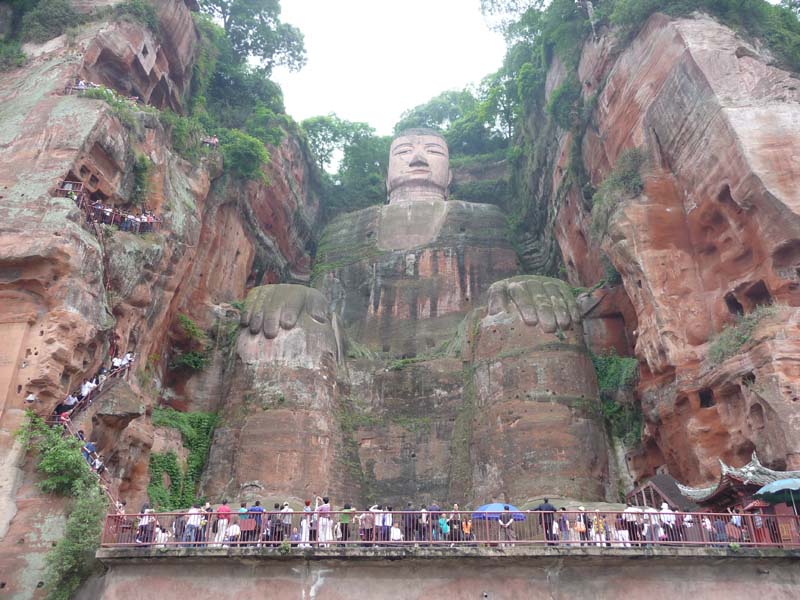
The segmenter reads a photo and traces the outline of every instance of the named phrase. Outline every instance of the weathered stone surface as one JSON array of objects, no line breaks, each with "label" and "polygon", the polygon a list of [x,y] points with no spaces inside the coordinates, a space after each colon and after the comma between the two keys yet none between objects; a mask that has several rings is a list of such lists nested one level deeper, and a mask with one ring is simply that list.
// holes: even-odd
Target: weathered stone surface
[{"label": "weathered stone surface", "polygon": [[[33,477],[12,437],[24,418],[24,398],[32,391],[39,399],[30,407],[44,415],[108,359],[109,347],[135,351],[139,357],[128,380],[133,394],[140,395],[147,414],[118,429],[132,414],[129,410],[121,420],[110,413],[97,418],[97,432],[93,431],[92,416],[98,404],[75,421],[76,425],[101,442],[114,492],[134,506],[145,500],[150,449],[156,438],[147,415],[160,396],[175,398],[191,409],[215,406],[207,396],[193,406],[187,397],[162,388],[170,351],[169,332],[178,312],[189,314],[203,328],[212,330],[220,318],[215,307],[244,297],[252,272],[308,278],[311,228],[316,221],[318,202],[310,188],[307,156],[291,135],[273,153],[267,175],[273,184],[249,184],[247,195],[238,194],[236,180],[211,192],[212,180],[220,175],[219,155],[192,165],[173,153],[157,117],[133,110],[135,123],[123,125],[104,102],[63,93],[65,85],[79,75],[110,85],[153,85],[149,99],[161,106],[181,107],[157,102],[155,87],[167,85],[172,100],[181,98],[189,81],[180,82],[179,71],[190,72],[197,35],[183,3],[158,3],[163,37],[143,58],[135,42],[150,39],[143,26],[133,23],[114,25],[92,24],[81,30],[71,46],[61,37],[31,50],[32,58],[24,68],[4,73],[0,83],[0,214],[4,226],[0,242],[0,334],[6,342],[0,352],[0,450],[3,473],[0,477],[0,571],[6,584],[23,598],[32,596],[43,573],[43,555],[51,544],[15,545],[18,533],[63,512],[61,501],[43,497],[29,484]],[[96,236],[70,199],[52,197],[61,180],[82,180],[92,198],[128,208],[133,182],[132,166],[136,154],[146,155],[153,163],[146,204],[163,218],[162,231],[144,236],[110,230],[104,235]],[[115,56],[108,80],[80,70],[79,64],[98,65],[98,56]],[[272,232],[269,213],[255,220],[249,214],[266,205],[293,216]],[[125,72],[146,57],[149,74]],[[196,390],[185,381],[169,381],[180,390]]]},{"label": "weathered stone surface", "polygon": [[383,207],[373,207],[339,218],[326,227],[318,250],[315,285],[324,291],[334,310],[340,317],[349,336],[375,350],[398,356],[413,356],[427,353],[453,336],[465,314],[483,302],[489,285],[499,278],[516,274],[517,266],[516,254],[505,237],[505,218],[497,207],[454,201],[433,201],[401,202]]},{"label": "weathered stone surface", "polygon": [[139,600],[160,592],[179,599],[210,595],[254,599],[263,597],[264,588],[289,600],[313,597],[332,600],[388,598],[411,600],[434,598],[511,600],[520,599],[625,598],[667,600],[676,596],[718,599],[745,599],[761,595],[777,598],[793,598],[800,583],[796,553],[744,553],[743,557],[727,556],[724,550],[656,549],[644,562],[639,554],[611,548],[564,551],[543,548],[494,550],[465,549],[446,558],[435,550],[389,550],[355,551],[345,558],[319,551],[311,557],[271,555],[234,557],[237,550],[212,551],[203,557],[167,556],[115,559],[113,552],[106,552],[104,560],[111,570],[77,598],[87,600],[96,597]]},{"label": "weathered stone surface", "polygon": [[599,413],[598,391],[593,367],[584,343],[580,314],[570,289],[563,281],[538,276],[520,276],[493,284],[489,290],[488,311],[478,323],[472,342],[472,352],[476,406],[471,455],[473,468],[474,495],[478,498],[519,501],[539,496],[563,496],[597,500],[604,496],[604,482],[607,478],[607,457],[604,428]]},{"label": "weathered stone surface", "polygon": [[258,287],[250,292],[243,314],[232,377],[226,389],[221,421],[217,429],[203,484],[203,492],[213,497],[255,498],[270,494],[301,496],[327,492],[332,484],[335,472],[334,453],[339,436],[335,423],[336,372],[338,356],[337,340],[326,301],[319,291],[304,286],[283,284]]},{"label": "weathered stone surface", "polygon": [[[609,39],[586,45],[579,73],[587,96],[599,91],[597,107],[583,144],[583,159],[594,184],[601,182],[624,149],[639,146],[648,158],[644,194],[616,211],[605,246],[620,273],[637,318],[626,325],[644,369],[639,391],[648,425],[643,450],[633,460],[638,476],[664,464],[678,479],[697,485],[717,479],[719,458],[740,465],[755,450],[766,463],[779,467],[798,467],[798,393],[792,323],[796,320],[795,309],[781,309],[780,324],[772,324],[721,366],[711,365],[707,354],[716,335],[740,313],[748,313],[764,303],[800,304],[796,271],[799,223],[797,188],[800,166],[797,160],[798,92],[792,75],[771,65],[766,53],[707,16],[676,20],[655,14],[627,49],[616,55]],[[558,237],[566,257],[578,264],[593,253],[592,244],[583,252],[574,241],[578,236],[563,228]],[[699,392],[714,395],[714,406],[700,407]],[[583,285],[593,283],[585,273],[576,273]],[[762,393],[752,393],[753,377]]]},{"label": "weathered stone surface", "polygon": [[77,76],[115,89],[126,95],[136,95],[148,104],[161,108],[168,108],[180,113],[183,109],[183,99],[191,80],[191,71],[197,47],[197,34],[188,6],[181,0],[168,0],[155,3],[159,21],[159,36],[137,23],[121,21],[105,26],[88,45],[83,56],[83,63]]}]

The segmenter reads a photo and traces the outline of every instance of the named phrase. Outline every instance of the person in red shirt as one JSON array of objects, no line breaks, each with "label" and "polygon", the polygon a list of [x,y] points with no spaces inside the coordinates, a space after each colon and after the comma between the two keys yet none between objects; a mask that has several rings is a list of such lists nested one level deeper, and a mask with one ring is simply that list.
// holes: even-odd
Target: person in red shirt
[{"label": "person in red shirt", "polygon": [[223,545],[226,530],[230,522],[231,510],[228,504],[228,500],[224,499],[217,510],[217,519],[214,526],[215,528],[215,545]]}]

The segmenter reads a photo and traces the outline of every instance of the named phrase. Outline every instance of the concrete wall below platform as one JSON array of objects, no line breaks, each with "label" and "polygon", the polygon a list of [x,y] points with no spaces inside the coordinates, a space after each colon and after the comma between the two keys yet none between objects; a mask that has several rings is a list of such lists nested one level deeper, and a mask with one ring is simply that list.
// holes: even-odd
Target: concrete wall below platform
[{"label": "concrete wall below platform", "polygon": [[336,557],[321,551],[312,554],[282,556],[264,551],[206,551],[188,555],[185,549],[119,552],[102,550],[98,555],[109,569],[104,576],[89,583],[76,598],[82,600],[101,598],[108,600],[198,599],[207,598],[246,600],[273,598],[284,600],[373,600],[383,598],[415,600],[443,598],[447,600],[588,599],[616,598],[656,600],[675,600],[679,598],[729,599],[744,598],[795,599],[800,597],[800,552],[788,553],[740,550],[735,556],[729,551],[680,549],[657,552],[647,556],[638,551],[595,549],[567,552],[541,548],[486,552],[372,551]]}]

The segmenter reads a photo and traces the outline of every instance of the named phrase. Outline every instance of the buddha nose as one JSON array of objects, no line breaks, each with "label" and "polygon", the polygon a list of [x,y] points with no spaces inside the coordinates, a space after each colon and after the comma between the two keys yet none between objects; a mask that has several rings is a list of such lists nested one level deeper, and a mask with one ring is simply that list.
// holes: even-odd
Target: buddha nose
[{"label": "buddha nose", "polygon": [[415,150],[409,163],[409,167],[420,166],[428,167],[429,165],[422,151],[420,150]]}]

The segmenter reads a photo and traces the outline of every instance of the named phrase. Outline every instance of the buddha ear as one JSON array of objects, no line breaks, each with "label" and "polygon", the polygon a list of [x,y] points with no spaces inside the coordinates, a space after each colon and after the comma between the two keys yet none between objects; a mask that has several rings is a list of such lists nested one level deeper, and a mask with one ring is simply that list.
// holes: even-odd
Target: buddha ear
[{"label": "buddha ear", "polygon": [[452,183],[453,177],[453,173],[452,169],[448,168],[448,178],[447,185],[445,189],[445,199],[448,199],[450,190],[450,187]]}]

